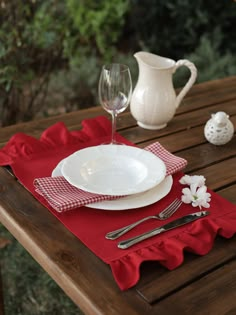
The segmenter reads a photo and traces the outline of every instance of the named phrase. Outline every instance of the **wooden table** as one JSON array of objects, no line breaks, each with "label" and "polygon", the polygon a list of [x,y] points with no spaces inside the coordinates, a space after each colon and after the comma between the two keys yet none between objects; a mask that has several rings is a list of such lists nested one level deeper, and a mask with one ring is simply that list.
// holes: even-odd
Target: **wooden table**
[{"label": "wooden table", "polygon": [[[109,266],[104,263],[91,252],[56,219],[49,211],[40,204],[9,174],[5,168],[0,168],[0,221],[26,249],[61,287],[72,300],[87,314],[118,315],[122,314],[135,315],[139,314],[180,315],[232,315],[236,314],[236,236],[228,240],[218,237],[212,250],[209,254],[201,257],[186,252],[184,263],[174,271],[168,271],[155,262],[148,262],[142,265],[140,282],[133,288],[122,293],[113,279]],[[236,204],[236,136],[229,143],[219,147],[212,145],[205,140],[203,130],[205,124],[212,113],[222,110],[229,114],[235,127],[236,125],[236,76],[195,85],[187,95],[174,118],[165,129],[158,131],[145,130],[138,127],[129,112],[120,115],[118,121],[119,132],[125,137],[142,147],[157,140],[170,151],[188,160],[186,173],[204,175],[207,179],[207,185],[212,189],[232,202]],[[0,134],[0,142],[2,147],[14,133],[21,131],[39,137],[43,130],[57,121],[64,121],[70,130],[80,129],[82,119],[104,114],[100,107],[96,107],[55,117],[2,128]]]}]

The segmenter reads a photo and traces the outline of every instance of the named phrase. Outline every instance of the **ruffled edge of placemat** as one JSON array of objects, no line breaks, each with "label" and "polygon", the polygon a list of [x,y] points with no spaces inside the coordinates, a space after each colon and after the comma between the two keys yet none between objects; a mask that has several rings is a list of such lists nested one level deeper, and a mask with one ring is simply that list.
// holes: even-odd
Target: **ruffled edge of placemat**
[{"label": "ruffled edge of placemat", "polygon": [[143,262],[148,261],[157,261],[169,270],[173,270],[179,266],[184,262],[184,252],[190,252],[199,255],[205,255],[212,249],[216,236],[219,235],[225,238],[231,238],[236,232],[236,211],[231,212],[215,218],[207,217],[194,222],[185,230],[176,235],[129,253],[116,260],[109,262],[114,277],[118,285],[121,290],[126,290],[136,285],[140,278],[140,267]]}]

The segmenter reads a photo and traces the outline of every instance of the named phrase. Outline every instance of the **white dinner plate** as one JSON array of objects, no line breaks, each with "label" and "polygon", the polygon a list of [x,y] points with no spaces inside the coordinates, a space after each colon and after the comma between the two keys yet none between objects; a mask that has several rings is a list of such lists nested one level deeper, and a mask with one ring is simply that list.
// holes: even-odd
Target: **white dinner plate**
[{"label": "white dinner plate", "polygon": [[166,196],[170,191],[173,183],[173,179],[171,175],[169,175],[159,184],[157,185],[153,188],[147,191],[140,193],[112,200],[108,200],[91,204],[86,205],[87,207],[96,209],[109,210],[126,210],[139,208],[147,206],[152,204],[160,200]]},{"label": "white dinner plate", "polygon": [[120,195],[128,195],[140,193],[150,189],[162,182],[166,174],[166,168],[164,162],[154,154],[146,150],[130,146],[122,145],[100,145],[98,146],[90,147],[77,151],[65,159],[61,167],[61,172],[65,179],[72,185],[85,191],[99,194],[119,196]]}]

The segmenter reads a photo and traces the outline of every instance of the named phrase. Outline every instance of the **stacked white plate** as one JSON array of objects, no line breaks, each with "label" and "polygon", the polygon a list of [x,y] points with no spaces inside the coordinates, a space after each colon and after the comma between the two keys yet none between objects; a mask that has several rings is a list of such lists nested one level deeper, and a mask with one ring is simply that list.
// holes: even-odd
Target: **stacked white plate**
[{"label": "stacked white plate", "polygon": [[53,171],[51,176],[63,176],[72,185],[85,191],[106,195],[121,196],[125,195],[125,197],[100,202],[87,205],[88,207],[106,210],[126,210],[146,206],[156,202],[168,194],[172,186],[173,182],[172,176],[166,176],[166,167],[163,161],[151,152],[139,148],[123,145],[100,145],[83,149],[78,151],[61,161]]}]

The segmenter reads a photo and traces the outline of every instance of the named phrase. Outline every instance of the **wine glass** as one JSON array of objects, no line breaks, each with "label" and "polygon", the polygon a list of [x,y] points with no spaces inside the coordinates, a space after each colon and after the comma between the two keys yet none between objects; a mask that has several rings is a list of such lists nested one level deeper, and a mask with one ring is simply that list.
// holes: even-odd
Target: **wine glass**
[{"label": "wine glass", "polygon": [[118,144],[115,139],[116,127],[116,121],[117,115],[125,110],[128,106],[131,99],[132,89],[132,82],[129,67],[123,64],[113,63],[112,64],[104,65],[102,69],[99,81],[98,93],[99,95],[99,100],[102,106],[106,111],[112,115],[112,133],[111,140],[110,144]]}]

